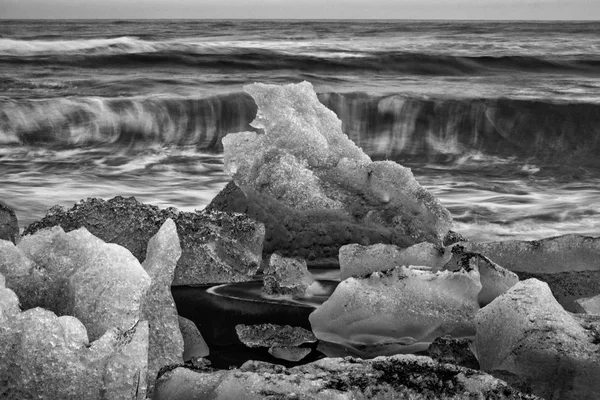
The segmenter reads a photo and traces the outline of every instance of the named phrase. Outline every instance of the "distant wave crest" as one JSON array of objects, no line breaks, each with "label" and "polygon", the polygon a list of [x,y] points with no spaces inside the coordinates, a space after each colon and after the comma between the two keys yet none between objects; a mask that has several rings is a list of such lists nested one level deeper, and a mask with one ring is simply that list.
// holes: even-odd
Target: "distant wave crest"
[{"label": "distant wave crest", "polygon": [[562,55],[538,57],[520,54],[468,55],[452,55],[406,52],[402,51],[372,51],[368,49],[352,49],[334,46],[314,46],[307,42],[232,41],[216,42],[186,39],[162,41],[150,41],[132,37],[117,37],[119,38],[67,40],[35,40],[31,41],[8,39],[0,39],[0,62],[12,64],[52,64],[94,68],[99,66],[119,68],[129,66],[152,65],[189,66],[196,67],[245,70],[274,70],[281,69],[335,71],[382,71],[430,75],[472,75],[504,70],[539,72],[563,72],[600,74],[600,57],[594,54]]}]

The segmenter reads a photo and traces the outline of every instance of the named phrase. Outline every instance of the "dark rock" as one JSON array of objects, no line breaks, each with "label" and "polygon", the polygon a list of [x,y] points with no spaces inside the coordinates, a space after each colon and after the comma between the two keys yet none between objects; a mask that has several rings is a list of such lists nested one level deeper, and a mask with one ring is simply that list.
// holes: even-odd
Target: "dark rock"
[{"label": "dark rock", "polygon": [[170,370],[160,377],[157,382],[155,400],[182,400],[208,398],[216,400],[242,398],[247,400],[262,399],[328,399],[471,399],[475,398],[490,399],[537,399],[537,397],[519,392],[505,383],[482,372],[447,364],[440,364],[427,357],[408,355],[398,355],[367,360],[351,358],[326,358],[301,366],[290,368],[258,361],[248,361],[239,370],[197,371],[181,367]]},{"label": "dark rock", "polygon": [[479,363],[471,350],[472,340],[465,338],[454,338],[450,336],[444,336],[436,339],[431,343],[428,349],[429,356],[433,359],[441,363],[448,363],[465,367],[477,370],[479,369]]},{"label": "dark rock", "polygon": [[0,202],[0,240],[5,240],[10,241],[15,244],[19,236],[19,230],[18,221],[16,215],[13,210]]},{"label": "dark rock", "polygon": [[29,235],[43,228],[59,225],[67,232],[84,226],[89,232],[107,242],[118,244],[128,249],[142,262],[145,258],[148,241],[156,233],[168,217],[175,222],[182,249],[182,255],[177,264],[173,285],[181,285],[249,281],[260,266],[262,247],[264,236],[264,226],[252,220],[245,215],[216,212],[179,212],[173,208],[161,209],[155,206],[139,203],[133,197],[125,198],[119,196],[107,201],[93,198],[77,203],[70,211],[60,207],[51,208],[43,219],[26,227],[23,235]]}]

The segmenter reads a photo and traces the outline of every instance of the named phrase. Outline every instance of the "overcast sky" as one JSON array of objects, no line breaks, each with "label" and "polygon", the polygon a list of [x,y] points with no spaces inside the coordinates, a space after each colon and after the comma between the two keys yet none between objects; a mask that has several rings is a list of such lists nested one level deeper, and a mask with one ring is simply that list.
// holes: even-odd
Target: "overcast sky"
[{"label": "overcast sky", "polygon": [[315,19],[350,18],[367,19],[371,18],[382,19],[522,19],[542,20],[555,19],[600,20],[600,0],[399,0],[103,0],[0,0],[0,18],[198,18],[254,18],[272,19],[286,18]]}]

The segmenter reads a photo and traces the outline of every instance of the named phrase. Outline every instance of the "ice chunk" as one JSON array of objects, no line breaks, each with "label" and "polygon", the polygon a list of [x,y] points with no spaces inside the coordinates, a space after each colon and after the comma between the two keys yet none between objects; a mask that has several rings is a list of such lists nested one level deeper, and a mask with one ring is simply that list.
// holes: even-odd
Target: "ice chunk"
[{"label": "ice chunk", "polygon": [[529,279],[517,283],[504,294],[479,311],[475,319],[477,332],[475,342],[478,359],[483,370],[503,379],[513,386],[521,389],[526,388],[542,398],[576,399],[595,398],[600,391],[600,346],[597,339],[597,328],[585,327],[572,315],[565,311],[554,298],[547,284],[536,279]]},{"label": "ice chunk", "polygon": [[241,324],[236,326],[236,332],[241,342],[249,347],[298,346],[304,343],[311,343],[317,341],[312,332],[300,327],[294,327],[287,325],[283,326],[272,324],[246,325]]},{"label": "ice chunk", "polygon": [[600,239],[573,234],[531,241],[520,241],[516,240],[484,243],[464,243],[466,249],[480,253],[513,272],[542,273],[550,274],[563,272],[586,271],[600,271]]},{"label": "ice chunk", "polygon": [[427,242],[423,242],[404,249],[393,245],[379,244],[368,246],[364,246],[357,244],[351,244],[341,247],[339,255],[340,269],[340,275],[342,280],[352,276],[368,275],[374,272],[379,271],[388,270],[398,266],[426,266],[436,270],[441,269],[450,259],[451,253],[443,248]]},{"label": "ice chunk", "polygon": [[227,135],[223,140],[225,169],[243,191],[255,191],[268,196],[295,210],[340,212],[355,221],[374,226],[380,225],[395,230],[396,235],[411,237],[414,242],[425,241],[440,243],[451,226],[450,213],[428,192],[417,183],[410,170],[390,161],[373,162],[341,131],[341,123],[334,113],[320,103],[309,82],[281,86],[258,84],[249,85],[244,88],[256,101],[258,110],[253,126],[261,129],[263,133],[245,132]]},{"label": "ice chunk", "polygon": [[183,362],[184,343],[180,329],[177,311],[171,291],[171,286],[178,260],[181,255],[181,249],[175,223],[169,218],[163,224],[159,230],[150,240],[147,247],[147,253],[143,266],[151,280],[151,285],[144,298],[142,312],[142,319],[147,320],[150,327],[148,365],[148,392],[151,396],[156,375],[161,368],[166,365],[177,364]]},{"label": "ice chunk", "polygon": [[444,268],[449,270],[470,269],[476,268],[479,272],[482,286],[482,289],[478,297],[479,302],[482,307],[488,304],[500,295],[504,293],[519,281],[519,277],[514,273],[502,267],[481,254],[465,251],[464,247],[460,244],[456,244],[446,249],[446,253],[452,256]]},{"label": "ice chunk", "polygon": [[600,315],[600,295],[595,296],[587,298],[582,298],[575,301],[576,305],[577,305],[578,309],[577,311],[589,314]]},{"label": "ice chunk", "polygon": [[312,275],[308,270],[305,261],[300,259],[286,258],[280,256],[275,253],[270,256],[269,264],[264,271],[264,292],[268,294],[276,294],[301,296],[305,294],[307,287],[311,285],[314,281]]},{"label": "ice chunk", "polygon": [[479,308],[477,298],[481,288],[479,274],[476,270],[451,272],[445,271],[434,273],[406,267],[398,267],[389,271],[372,273],[368,278],[348,278],[339,284],[329,299],[310,314],[309,319],[314,333],[320,340],[342,344],[351,347],[395,343],[405,346],[405,349],[418,350],[425,349],[431,341],[437,337],[447,334],[460,337],[474,334],[473,318]]},{"label": "ice chunk", "polygon": [[206,343],[194,322],[186,318],[179,316],[179,325],[184,342],[184,350],[183,357],[184,361],[188,361],[194,359],[208,356],[210,352]]},{"label": "ice chunk", "polygon": [[2,380],[0,387],[0,395],[15,399],[28,398],[53,399],[136,399],[140,400],[145,398],[145,378],[147,363],[148,337],[148,326],[146,322],[140,322],[134,326],[122,331],[116,328],[109,329],[99,340],[88,345],[88,339],[85,328],[77,319],[67,316],[58,317],[52,312],[39,308],[33,308],[17,315],[4,324],[0,332],[0,376]]},{"label": "ice chunk", "polygon": [[310,348],[297,347],[289,346],[274,346],[269,348],[268,352],[276,358],[282,359],[287,361],[296,362],[300,361],[304,358],[311,352]]},{"label": "ice chunk", "polygon": [[49,285],[45,290],[47,296],[46,307],[60,315],[70,315],[79,319],[86,327],[91,341],[96,340],[111,328],[128,329],[140,320],[142,301],[150,285],[150,279],[136,258],[126,249],[118,245],[105,243],[91,234],[84,228],[65,233],[60,227],[54,227],[23,238],[18,246],[23,252],[50,276]]}]

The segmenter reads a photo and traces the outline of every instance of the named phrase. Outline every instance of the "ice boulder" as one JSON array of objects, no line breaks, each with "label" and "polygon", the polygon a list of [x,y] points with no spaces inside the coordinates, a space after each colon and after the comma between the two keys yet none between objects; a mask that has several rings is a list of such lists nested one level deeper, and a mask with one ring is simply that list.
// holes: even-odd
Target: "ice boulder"
[{"label": "ice boulder", "polygon": [[600,295],[595,296],[587,298],[581,298],[575,301],[576,306],[578,312],[597,315],[600,315]]},{"label": "ice boulder", "polygon": [[34,308],[12,316],[2,323],[0,331],[0,397],[10,399],[60,399],[71,400],[88,399],[92,400],[111,399],[145,399],[146,375],[148,343],[148,325],[146,321],[140,321],[126,329],[112,328],[108,330],[97,340],[90,344],[85,326],[77,319],[71,316],[57,317],[53,312],[39,308]]},{"label": "ice boulder", "polygon": [[451,252],[446,252],[444,248],[427,242],[422,242],[406,248],[401,248],[395,245],[377,244],[369,246],[364,246],[357,244],[351,244],[341,247],[339,252],[340,274],[342,280],[352,276],[368,275],[374,272],[379,271],[388,270],[398,266],[427,266],[434,270],[439,270],[450,260]]},{"label": "ice boulder", "polygon": [[311,353],[312,349],[304,347],[284,346],[273,346],[268,349],[269,354],[276,358],[286,360],[286,361],[297,362],[305,358],[309,354]]},{"label": "ice boulder", "polygon": [[600,347],[598,325],[594,326],[583,324],[574,316],[563,309],[553,296],[547,284],[536,279],[529,279],[520,282],[478,312],[475,319],[477,333],[475,343],[478,359],[482,370],[507,381],[511,385],[525,391],[530,391],[541,397],[549,399],[572,399],[597,398],[600,388]]},{"label": "ice boulder", "polygon": [[194,322],[186,318],[179,316],[178,318],[180,331],[183,338],[184,344],[183,360],[187,361],[208,356],[210,352],[208,347],[198,328]]},{"label": "ice boulder", "polygon": [[270,256],[269,264],[264,271],[264,285],[263,290],[266,294],[273,295],[285,295],[300,296],[304,295],[307,288],[314,282],[314,278],[307,268],[306,261],[299,259],[282,257],[275,253]]},{"label": "ice boulder", "polygon": [[[258,105],[257,115],[252,125],[260,131],[229,134],[223,139],[225,171],[232,176],[235,183],[251,201],[260,201],[260,195],[276,200],[280,208],[287,208],[300,213],[300,218],[318,215],[320,220],[332,219],[362,226],[364,231],[379,229],[382,237],[371,243],[386,242],[400,244],[410,238],[411,244],[426,241],[439,244],[451,226],[451,215],[433,196],[419,185],[409,169],[390,161],[374,162],[342,132],[341,122],[334,113],[320,103],[310,82],[282,86],[259,84],[247,85],[243,89],[252,96]],[[267,224],[267,237],[274,228],[267,217],[257,212],[254,216]],[[225,207],[233,202],[222,199],[211,208]],[[345,242],[336,240],[331,243],[339,248],[341,244],[351,243],[347,238]],[[394,233],[388,239],[386,230],[390,230]],[[294,218],[293,214],[287,213],[289,218]]]},{"label": "ice boulder", "polygon": [[171,287],[177,262],[181,254],[181,249],[175,223],[170,218],[165,221],[160,229],[150,240],[147,247],[147,254],[142,265],[151,280],[151,285],[143,301],[142,314],[142,319],[147,320],[150,328],[148,363],[148,379],[147,383],[148,393],[152,393],[155,378],[159,370],[164,366],[183,362],[184,343],[180,329],[177,311],[171,291]]},{"label": "ice boulder", "polygon": [[473,319],[479,308],[477,298],[481,288],[479,274],[476,269],[470,270],[432,272],[401,266],[385,272],[376,272],[365,278],[349,278],[341,282],[327,301],[317,308],[309,317],[313,332],[319,340],[342,344],[351,348],[389,345],[391,351],[417,351],[426,349],[430,342],[436,338],[447,334],[457,337],[466,337],[474,335],[475,331]]},{"label": "ice boulder", "polygon": [[98,339],[108,330],[114,328],[127,330],[141,319],[142,302],[151,283],[150,278],[139,262],[127,249],[115,244],[108,244],[91,234],[84,228],[65,233],[60,227],[54,227],[23,238],[17,247],[49,277],[48,287],[42,289],[46,296],[43,305],[60,316],[67,315],[77,317],[86,327],[91,341]]},{"label": "ice boulder", "polygon": [[517,240],[483,243],[462,243],[468,251],[479,253],[518,275],[521,280],[536,278],[548,284],[554,296],[565,309],[572,312],[578,311],[578,307],[575,303],[576,299],[591,297],[600,293],[600,238],[596,238],[572,234],[530,241],[521,241]]}]

